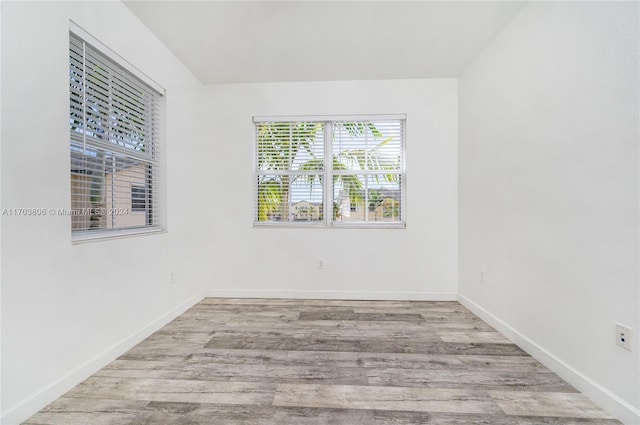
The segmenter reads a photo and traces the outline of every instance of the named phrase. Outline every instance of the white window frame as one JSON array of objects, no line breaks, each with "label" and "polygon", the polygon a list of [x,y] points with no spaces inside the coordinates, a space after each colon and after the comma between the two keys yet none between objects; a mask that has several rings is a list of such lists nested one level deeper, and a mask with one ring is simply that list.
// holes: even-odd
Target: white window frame
[{"label": "white window frame", "polygon": [[[307,227],[314,228],[385,228],[402,229],[406,228],[406,122],[406,114],[373,114],[371,115],[332,115],[312,116],[301,115],[281,116],[253,116],[254,130],[254,163],[253,168],[254,172],[253,179],[254,184],[253,197],[253,227],[270,227],[293,228]],[[400,177],[400,220],[396,222],[377,222],[373,221],[359,222],[335,222],[333,215],[333,174],[332,159],[333,155],[332,148],[332,123],[348,121],[384,121],[387,120],[395,120],[402,121],[401,146],[401,169],[398,173]],[[258,168],[258,143],[256,130],[256,125],[265,122],[321,122],[324,126],[324,169],[321,173],[323,177],[323,206],[324,212],[322,221],[309,222],[281,221],[258,221],[257,216],[258,188],[258,178],[260,174]]]},{"label": "white window frame", "polygon": [[[122,227],[72,230],[72,242],[76,243],[106,239],[151,234],[165,231],[165,225],[163,221],[164,201],[163,192],[164,186],[161,161],[160,160],[160,135],[164,127],[164,104],[162,98],[165,94],[165,89],[137,68],[72,21],[69,22],[69,36],[80,40],[85,46],[111,62],[115,70],[126,73],[128,79],[141,83],[154,92],[160,100],[157,105],[158,110],[155,119],[160,122],[154,126],[155,130],[154,135],[148,142],[150,151],[146,163],[150,168],[152,206],[150,206],[150,223],[145,217],[145,224],[128,227]],[[83,132],[81,138],[83,144],[107,149],[104,152],[117,152],[113,146],[109,150],[108,142],[87,142],[87,134]],[[78,134],[72,133],[70,137],[78,143]],[[142,158],[140,154],[136,153],[131,157],[135,159],[136,155]],[[136,211],[135,215],[139,216],[141,212]],[[131,206],[130,214],[134,214]],[[113,206],[107,205],[108,210]],[[83,56],[87,53],[83,49]]]}]

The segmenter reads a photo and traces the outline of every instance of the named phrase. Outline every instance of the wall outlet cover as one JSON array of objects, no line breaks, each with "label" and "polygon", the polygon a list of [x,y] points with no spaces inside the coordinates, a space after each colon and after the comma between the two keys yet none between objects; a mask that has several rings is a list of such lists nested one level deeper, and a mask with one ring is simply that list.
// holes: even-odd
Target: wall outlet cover
[{"label": "wall outlet cover", "polygon": [[616,323],[616,344],[630,351],[631,351],[631,328],[618,323]]}]

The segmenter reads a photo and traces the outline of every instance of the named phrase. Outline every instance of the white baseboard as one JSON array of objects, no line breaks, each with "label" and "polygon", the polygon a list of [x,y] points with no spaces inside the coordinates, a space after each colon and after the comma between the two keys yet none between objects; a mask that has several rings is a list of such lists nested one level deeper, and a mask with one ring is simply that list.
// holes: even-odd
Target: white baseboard
[{"label": "white baseboard", "polygon": [[426,301],[457,301],[457,293],[453,292],[422,292],[400,291],[329,291],[307,290],[268,290],[236,289],[232,290],[224,289],[210,289],[206,291],[206,296],[210,297],[233,298],[282,298],[305,299],[323,299],[346,300],[393,300]]},{"label": "white baseboard", "polygon": [[13,408],[3,414],[0,424],[7,425],[15,425],[19,424],[68,391],[111,362],[178,316],[203,299],[205,294],[200,293],[190,298],[160,317],[126,338],[113,345],[53,383],[45,387]]},{"label": "white baseboard", "polygon": [[627,425],[640,425],[640,409],[636,408],[607,389],[575,369],[538,344],[521,333],[496,316],[492,314],[470,299],[458,294],[458,301],[475,314],[493,327],[547,367],[611,414]]}]

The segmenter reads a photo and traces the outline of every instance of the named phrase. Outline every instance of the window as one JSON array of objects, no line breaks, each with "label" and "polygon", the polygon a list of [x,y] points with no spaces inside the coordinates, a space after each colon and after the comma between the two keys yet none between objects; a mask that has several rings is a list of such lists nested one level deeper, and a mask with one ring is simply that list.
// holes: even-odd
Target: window
[{"label": "window", "polygon": [[78,29],[83,36],[71,32],[69,45],[70,119],[71,220],[74,239],[90,239],[159,229],[158,198],[159,148],[158,144],[160,89],[154,88],[130,71],[132,67],[87,34]]},{"label": "window", "polygon": [[131,212],[147,212],[147,189],[143,186],[131,186]]},{"label": "window", "polygon": [[255,117],[256,143],[256,187],[254,224],[259,225],[292,225],[301,224],[323,226],[353,225],[358,226],[404,226],[404,175],[404,116],[376,116],[333,119],[308,119],[292,120]]}]

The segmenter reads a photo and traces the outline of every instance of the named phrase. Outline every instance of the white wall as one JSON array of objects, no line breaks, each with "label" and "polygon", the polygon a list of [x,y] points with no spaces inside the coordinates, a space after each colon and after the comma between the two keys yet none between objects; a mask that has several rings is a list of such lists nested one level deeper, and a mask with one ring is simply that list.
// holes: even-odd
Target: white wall
[{"label": "white wall", "polygon": [[[210,294],[219,295],[362,298],[455,299],[457,288],[457,84],[455,79],[430,80],[364,81],[218,85],[206,87],[206,111],[210,132],[210,185],[216,189],[206,201],[205,208],[217,212],[216,233],[220,241],[215,248],[215,258],[225,258],[215,269]],[[253,155],[255,142],[252,116],[406,113],[407,187],[407,229],[309,229],[253,228]],[[316,262],[323,259],[325,270],[318,270]]]},{"label": "white wall", "polygon": [[[454,299],[460,283],[460,299],[540,357],[573,383],[630,423],[639,403],[638,183],[637,5],[633,3],[531,3],[460,77],[460,95],[455,79],[222,85],[203,88],[120,2],[2,2],[2,207],[69,207],[68,107],[68,22],[70,18],[167,88],[167,185],[169,232],[165,234],[72,246],[69,217],[2,217],[2,424],[16,424],[198,298],[204,284],[212,295],[366,298]],[[407,229],[293,229],[253,228],[253,115],[407,113]],[[635,327],[633,353],[612,344],[615,321]],[[486,284],[479,283],[479,270],[486,270]],[[175,272],[176,285],[169,285],[169,273]],[[315,267],[322,258],[325,270]]]},{"label": "white wall", "polygon": [[[204,246],[210,244],[210,232],[199,230],[205,214],[194,201],[202,192],[200,185],[184,183],[198,181],[202,135],[199,128],[201,85],[171,53],[119,2],[2,2],[2,207],[7,208],[33,207],[70,208],[68,104],[68,32],[71,19],[165,87],[168,125],[164,142],[167,161],[169,232],[164,234],[76,245],[71,244],[71,220],[67,217],[2,217],[2,424],[15,424],[43,406],[201,296],[210,259]],[[175,285],[168,284],[171,271],[175,273]]]},{"label": "white wall", "polygon": [[[527,5],[484,52],[464,71],[459,80],[459,121],[460,299],[543,360],[573,384],[628,423],[638,424],[640,339],[638,267],[639,250],[638,195],[638,2],[532,2]],[[632,353],[614,345],[614,326],[616,321],[634,328]],[[480,282],[480,270],[486,271],[486,283]]]}]

